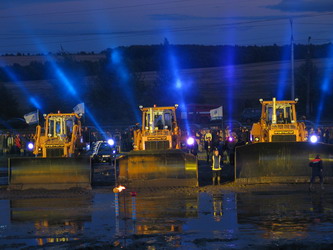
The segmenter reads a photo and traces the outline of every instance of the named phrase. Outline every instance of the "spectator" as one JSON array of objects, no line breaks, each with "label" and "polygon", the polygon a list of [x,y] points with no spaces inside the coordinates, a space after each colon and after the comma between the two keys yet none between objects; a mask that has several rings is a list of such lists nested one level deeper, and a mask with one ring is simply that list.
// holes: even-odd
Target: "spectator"
[{"label": "spectator", "polygon": [[6,139],[6,135],[5,134],[1,134],[0,137],[0,153],[3,154],[4,154],[5,144]]},{"label": "spectator", "polygon": [[10,154],[14,153],[13,152],[14,143],[14,139],[12,135],[8,132],[7,135],[7,147],[6,152]]},{"label": "spectator", "polygon": [[219,133],[220,132],[216,131],[212,133],[212,138],[213,146],[214,148],[218,148],[219,144],[219,136],[220,138]]},{"label": "spectator", "polygon": [[328,143],[333,144],[333,127],[330,127],[328,131],[329,131],[328,142]]},{"label": "spectator", "polygon": [[211,131],[209,129],[205,135],[205,140],[206,142],[210,139],[211,142],[213,138],[212,137]]},{"label": "spectator", "polygon": [[208,139],[205,143],[205,147],[207,159],[207,163],[209,163],[211,159],[213,150],[213,146],[212,142],[210,138],[208,138]]},{"label": "spectator", "polygon": [[19,153],[20,155],[20,151],[22,147],[20,135],[19,137],[19,134],[17,134],[14,139],[14,146],[13,144],[14,148],[14,153],[18,155]]},{"label": "spectator", "polygon": [[317,176],[320,178],[320,183],[322,191],[324,189],[323,182],[324,184],[323,177],[323,171],[322,160],[320,159],[320,155],[317,155],[314,159],[310,161],[309,165],[312,169],[312,177],[311,175],[309,190],[312,191],[313,191],[313,185]]},{"label": "spectator", "polygon": [[201,152],[202,150],[201,137],[202,135],[199,129],[197,132],[196,130],[195,137],[196,143],[198,147],[198,151]]}]

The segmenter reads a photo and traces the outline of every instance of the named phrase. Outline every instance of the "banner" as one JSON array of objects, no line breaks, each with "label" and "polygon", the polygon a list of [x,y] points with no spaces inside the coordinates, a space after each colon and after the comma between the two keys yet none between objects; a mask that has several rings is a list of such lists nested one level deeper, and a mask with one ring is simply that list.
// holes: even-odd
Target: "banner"
[{"label": "banner", "polygon": [[210,114],[211,120],[217,120],[222,119],[223,115],[223,107],[221,106],[218,108],[210,110]]},{"label": "banner", "polygon": [[85,108],[84,103],[80,103],[78,104],[73,108],[74,112],[75,113],[80,114],[84,114],[85,112]]},{"label": "banner", "polygon": [[39,117],[38,112],[39,114],[38,109],[37,111],[31,112],[27,114],[24,115],[24,118],[27,124],[34,124],[39,122]]}]

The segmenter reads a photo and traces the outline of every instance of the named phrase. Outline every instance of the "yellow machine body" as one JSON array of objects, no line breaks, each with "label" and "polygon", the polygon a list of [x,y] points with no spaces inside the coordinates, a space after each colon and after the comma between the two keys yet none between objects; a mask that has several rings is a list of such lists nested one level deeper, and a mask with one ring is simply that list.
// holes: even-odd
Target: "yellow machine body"
[{"label": "yellow machine body", "polygon": [[262,107],[262,111],[260,121],[257,123],[253,124],[251,132],[252,141],[253,143],[262,142],[301,142],[307,140],[307,132],[304,123],[297,121],[297,118],[295,105],[298,101],[276,101],[274,97],[272,101],[261,101]]},{"label": "yellow machine body", "polygon": [[308,176],[311,174],[311,170],[308,166],[308,162],[318,154],[322,157],[325,166],[332,167],[332,145],[320,143],[314,144],[308,141],[308,135],[304,123],[297,121],[296,106],[297,100],[293,101],[277,101],[274,97],[272,101],[266,101],[260,100],[262,107],[262,111],[260,121],[252,125],[251,135],[252,143],[235,148],[235,178],[250,179],[250,182],[259,182],[264,179],[272,181],[276,179],[280,181],[287,180],[287,177],[295,178],[298,177],[308,180]]},{"label": "yellow machine body", "polygon": [[143,185],[164,186],[198,186],[198,170],[196,157],[190,154],[180,150],[180,143],[181,135],[176,118],[176,110],[178,105],[166,107],[150,107],[146,108],[140,107],[142,114],[142,127],[134,132],[134,150],[119,160],[119,181],[128,185],[132,185],[139,186]]},{"label": "yellow machine body", "polygon": [[176,116],[176,107],[170,106],[172,107],[157,107],[141,108],[142,114],[142,128],[135,131],[134,134],[134,151],[145,150],[155,150],[176,149],[180,149],[180,131],[177,123]]},{"label": "yellow machine body", "polygon": [[32,188],[55,189],[64,189],[80,187],[83,188],[91,188],[91,161],[89,156],[80,156],[80,150],[82,145],[81,138],[81,127],[80,116],[75,113],[58,113],[45,115],[44,129],[39,124],[36,128],[35,140],[33,153],[36,157],[32,158],[25,157],[9,159],[9,189],[28,189]]},{"label": "yellow machine body", "polygon": [[44,158],[51,157],[71,157],[78,153],[79,145],[81,142],[81,125],[80,116],[75,113],[57,113],[55,114],[49,114],[45,116],[45,124],[43,133],[40,125],[37,126],[36,129],[34,151],[33,150],[34,155],[40,155]]}]

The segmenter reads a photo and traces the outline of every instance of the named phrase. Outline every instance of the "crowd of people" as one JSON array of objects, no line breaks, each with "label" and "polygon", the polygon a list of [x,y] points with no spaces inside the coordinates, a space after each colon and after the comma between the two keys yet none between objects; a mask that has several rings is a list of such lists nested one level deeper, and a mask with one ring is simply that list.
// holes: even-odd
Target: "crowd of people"
[{"label": "crowd of people", "polygon": [[29,148],[29,143],[33,143],[34,139],[33,140],[34,135],[30,133],[22,133],[6,132],[0,134],[0,154],[7,155],[7,154],[25,156],[32,155],[32,148]]},{"label": "crowd of people", "polygon": [[[206,156],[207,162],[210,162],[213,154],[213,150],[218,150],[220,156],[229,155],[230,160],[232,161],[235,147],[241,145],[251,143],[250,133],[250,129],[246,127],[241,127],[237,129],[232,129],[227,126],[225,130],[217,129],[199,129],[191,132],[192,135],[195,136],[195,144],[191,148],[191,152],[196,155],[200,152],[206,152]],[[317,141],[330,144],[333,144],[333,127],[324,127],[322,128],[308,128],[308,138],[314,135],[317,137]]]},{"label": "crowd of people", "polygon": [[195,142],[190,148],[191,153],[195,155],[201,152],[206,152],[206,160],[209,164],[211,161],[214,150],[217,150],[222,157],[222,160],[229,163],[233,163],[233,156],[235,147],[239,145],[244,145],[250,142],[250,132],[248,128],[244,127],[234,130],[227,126],[224,130],[220,129],[199,129],[190,133],[195,137]]},{"label": "crowd of people", "polygon": [[308,136],[309,138],[314,135],[317,136],[318,141],[321,142],[331,144],[333,144],[333,127],[324,127],[320,128],[316,128],[318,129],[310,128],[308,130]]},{"label": "crowd of people", "polygon": [[[236,129],[232,129],[228,126],[224,129],[214,128],[210,129],[209,128],[192,130],[191,132],[183,131],[182,148],[188,148],[194,154],[205,152],[207,161],[210,162],[214,151],[216,148],[221,156],[228,155],[231,161],[235,146],[251,143],[250,136],[250,129],[246,127],[241,127]],[[84,127],[83,132],[83,140],[91,145],[96,141],[105,140],[108,138],[113,138],[120,151],[129,151],[133,149],[133,131],[137,128],[133,127],[122,129],[106,130],[102,133],[92,128]],[[32,150],[28,148],[29,142],[34,143],[34,134],[25,132],[13,132],[8,131],[0,133],[0,155],[12,154],[24,156],[32,154]],[[309,139],[312,135],[316,135],[319,142],[333,144],[333,127],[323,127],[321,128],[308,128],[308,135]],[[189,147],[186,143],[186,139],[190,136],[195,137],[195,144]]]}]

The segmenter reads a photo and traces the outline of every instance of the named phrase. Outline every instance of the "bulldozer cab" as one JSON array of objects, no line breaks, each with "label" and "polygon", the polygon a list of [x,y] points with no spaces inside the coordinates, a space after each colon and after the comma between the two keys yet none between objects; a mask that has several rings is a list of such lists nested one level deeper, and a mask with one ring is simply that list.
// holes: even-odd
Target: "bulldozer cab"
[{"label": "bulldozer cab", "polygon": [[74,123],[74,118],[72,117],[54,116],[52,116],[48,118],[47,122],[48,124],[46,133],[48,137],[55,137],[64,138],[71,134],[73,129]]},{"label": "bulldozer cab", "polygon": [[42,154],[43,157],[57,156],[61,156],[68,157],[75,153],[77,146],[80,142],[81,136],[81,127],[80,116],[75,113],[58,113],[52,114],[44,115],[45,119],[44,129],[43,130],[39,124],[36,128],[35,141],[34,154],[37,155]]},{"label": "bulldozer cab", "polygon": [[175,107],[165,108],[166,107],[162,107],[158,108],[154,107],[152,108],[147,108],[142,110],[143,112],[143,122],[142,127],[143,131],[147,131],[152,132],[160,130],[167,130],[172,131],[175,126],[176,122]]},{"label": "bulldozer cab", "polygon": [[166,107],[158,107],[157,108],[155,104],[153,107],[149,107],[145,108],[140,105],[140,109],[142,112],[142,126],[141,130],[139,129],[134,132],[134,150],[155,150],[176,149],[180,149],[180,131],[176,119],[176,109],[178,105]]},{"label": "bulldozer cab", "polygon": [[295,106],[298,100],[287,100],[277,101],[275,97],[272,101],[264,101],[260,99],[262,106],[262,113],[260,122],[253,124],[251,132],[251,137],[253,142],[271,142],[284,141],[288,142],[293,141],[306,141],[307,133],[305,129],[305,125],[303,123],[297,122],[296,110]]},{"label": "bulldozer cab", "polygon": [[75,124],[78,124],[78,120],[75,116],[75,115],[72,116],[68,115],[62,116],[64,115],[48,115],[46,119],[46,125],[47,123],[46,129],[46,133],[49,138],[57,138],[57,137],[62,140],[68,140],[70,139],[73,132],[73,128]]},{"label": "bulldozer cab", "polygon": [[[296,116],[294,110],[294,104],[292,103],[282,103],[276,104],[275,111],[274,113],[274,107],[273,103],[269,104],[266,104],[264,108],[266,112],[263,112],[264,116],[264,118],[268,124],[276,123],[279,124],[286,124],[295,123],[296,121]],[[275,118],[274,116],[275,113]]]}]

